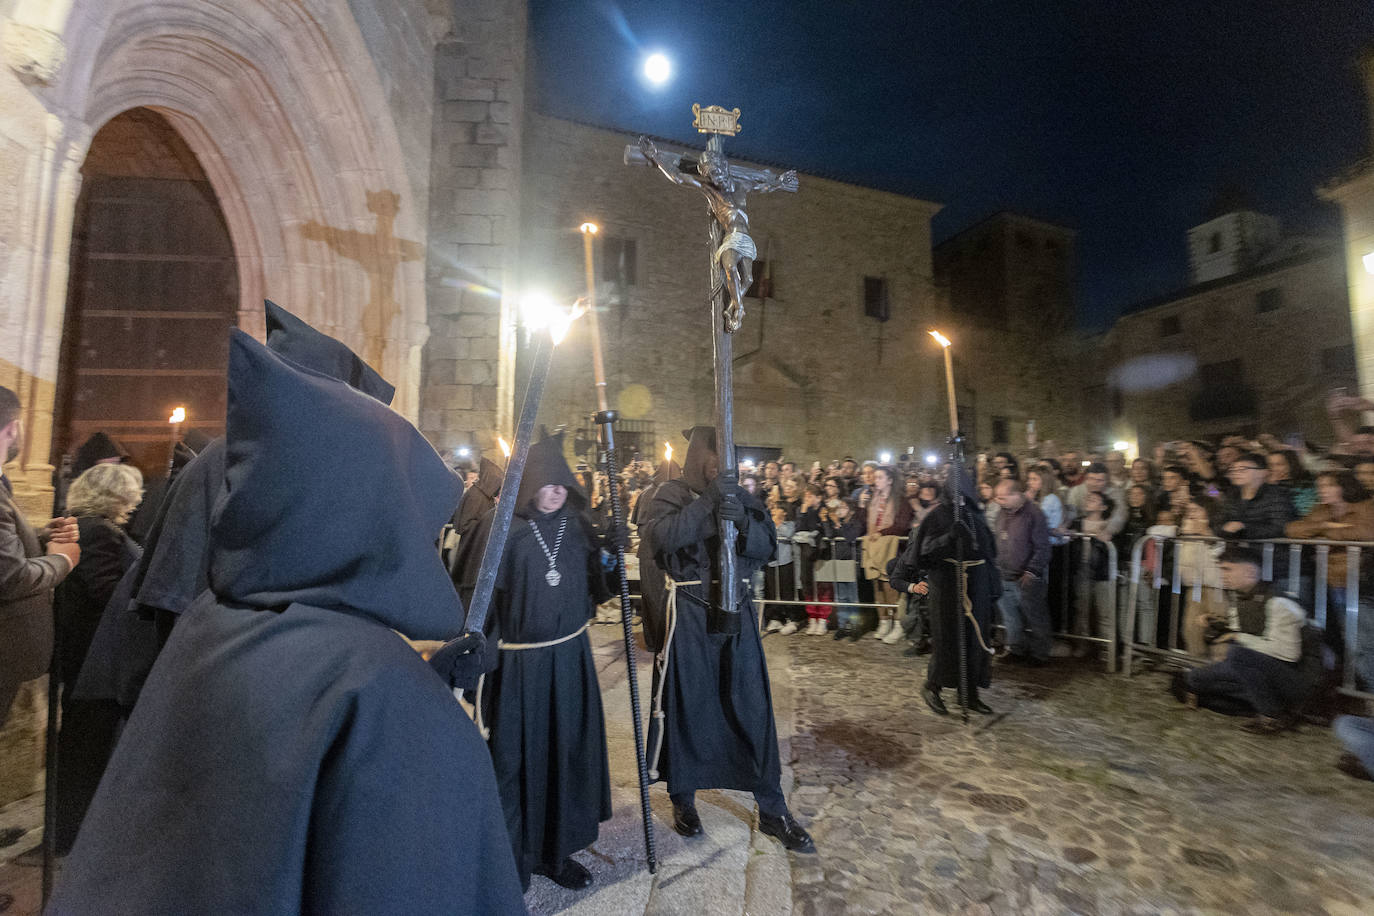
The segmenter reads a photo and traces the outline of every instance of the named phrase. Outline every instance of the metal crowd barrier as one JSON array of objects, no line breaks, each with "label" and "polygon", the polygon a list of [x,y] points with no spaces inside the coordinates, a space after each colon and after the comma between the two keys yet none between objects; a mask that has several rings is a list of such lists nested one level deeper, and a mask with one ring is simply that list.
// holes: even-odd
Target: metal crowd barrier
[{"label": "metal crowd barrier", "polygon": [[[1118,635],[1116,582],[1118,578],[1118,557],[1115,545],[1109,541],[1100,541],[1090,535],[1072,534],[1071,539],[1085,542],[1081,560],[1077,565],[1066,569],[1067,581],[1062,591],[1066,629],[1052,632],[1053,638],[1115,647]],[[899,609],[899,604],[874,602],[842,601],[837,597],[826,600],[803,598],[799,600],[755,597],[761,627],[767,606],[813,606],[861,609]],[[1084,632],[1075,632],[1069,617],[1070,594],[1077,597],[1076,613],[1081,616],[1084,630],[1090,625],[1094,604],[1102,604],[1096,609],[1107,635],[1099,636]],[[1105,587],[1095,590],[1091,576],[1092,552],[1090,545],[1095,542],[1106,548],[1109,579],[1102,582]],[[819,550],[828,544],[832,558],[834,543],[847,543],[856,553],[861,541],[818,537],[813,547]],[[803,593],[799,550],[792,560],[793,594]],[[773,594],[780,593],[780,566],[765,566],[762,573],[775,576]],[[1106,671],[1113,674],[1117,668],[1116,651],[1106,651],[1105,656]],[[833,595],[837,596],[840,579],[814,578],[814,584],[830,584]],[[809,539],[798,543],[794,536],[778,539],[795,547],[802,543],[810,544]],[[862,574],[860,560],[853,560],[856,566],[854,583]],[[899,536],[899,541],[905,543],[909,536]],[[1068,550],[1068,544],[1054,549]],[[1000,611],[995,613],[1000,627]],[[825,562],[824,556],[817,564]]]},{"label": "metal crowd barrier", "polygon": [[[1125,583],[1127,591],[1123,668],[1128,676],[1132,673],[1132,662],[1136,653],[1158,656],[1187,665],[1206,665],[1212,660],[1188,653],[1181,640],[1182,614],[1187,611],[1183,588],[1188,588],[1192,602],[1202,603],[1204,586],[1201,573],[1190,586],[1183,586],[1179,546],[1191,542],[1205,545],[1210,550],[1223,543],[1240,543],[1260,547],[1262,557],[1261,580],[1273,583],[1278,552],[1287,547],[1287,567],[1282,594],[1299,602],[1315,626],[1326,632],[1328,620],[1328,573],[1331,548],[1343,548],[1346,552],[1346,576],[1342,633],[1344,672],[1341,693],[1374,700],[1374,693],[1358,690],[1360,565],[1362,550],[1374,549],[1374,542],[1303,539],[1279,539],[1229,542],[1216,537],[1144,535],[1133,546],[1129,576]],[[1150,575],[1158,602],[1167,586],[1169,615],[1164,646],[1141,641],[1136,631],[1145,548],[1151,542],[1157,545]],[[1308,579],[1303,572],[1303,548],[1312,548],[1314,562],[1310,579],[1312,594],[1311,608],[1305,603]],[[1172,568],[1165,587],[1164,566],[1165,545],[1173,545]]]}]

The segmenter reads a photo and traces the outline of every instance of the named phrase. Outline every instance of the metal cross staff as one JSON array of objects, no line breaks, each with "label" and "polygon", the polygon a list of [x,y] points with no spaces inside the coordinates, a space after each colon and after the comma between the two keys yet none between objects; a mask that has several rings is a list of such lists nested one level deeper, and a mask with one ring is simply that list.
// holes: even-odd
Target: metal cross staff
[{"label": "metal cross staff", "polygon": [[[586,302],[590,323],[594,378],[599,412],[594,417],[601,430],[601,439],[613,520],[617,533],[625,531],[625,513],[619,485],[619,471],[614,442],[614,424],[619,415],[608,406],[602,344],[595,298],[595,283],[593,238],[599,229],[591,222],[582,224],[587,294]],[[631,706],[634,743],[638,772],[643,830],[648,870],[652,874],[656,872],[657,862],[649,796],[649,779],[645,752],[638,684],[629,587],[625,559],[625,545],[619,542],[615,545],[628,686]]]},{"label": "metal cross staff", "polygon": [[[720,473],[733,483],[738,474],[733,435],[733,333],[740,328],[744,315],[743,299],[752,279],[752,266],[758,250],[748,231],[747,196],[750,192],[797,191],[798,183],[795,170],[782,173],[733,165],[724,157],[722,136],[738,134],[740,109],[693,105],[696,131],[710,135],[706,150],[694,159],[683,153],[660,152],[653,142],[642,136],[636,146],[626,146],[625,164],[654,166],[674,184],[695,188],[705,196],[713,219],[710,225],[710,301],[716,386],[715,414]],[[721,598],[725,626],[737,633],[740,585],[736,572],[736,529],[733,521],[719,520]]]}]

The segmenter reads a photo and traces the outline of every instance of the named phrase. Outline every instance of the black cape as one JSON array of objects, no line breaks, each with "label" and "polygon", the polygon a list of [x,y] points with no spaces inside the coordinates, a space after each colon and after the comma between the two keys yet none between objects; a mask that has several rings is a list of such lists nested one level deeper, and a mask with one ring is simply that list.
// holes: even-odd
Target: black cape
[{"label": "black cape", "polygon": [[[959,683],[958,622],[962,622],[967,635],[966,654],[970,686],[981,688],[990,686],[991,656],[979,643],[978,634],[959,606],[956,567],[951,561],[956,555],[953,528],[954,509],[948,488],[937,505],[925,516],[903,552],[890,566],[891,587],[905,594],[909,585],[924,580],[929,584],[931,654],[925,683],[935,688],[957,688]],[[969,569],[967,578],[968,593],[973,605],[972,612],[985,643],[991,647],[995,603],[1001,592],[1001,579],[996,564],[996,545],[971,486],[963,474],[958,474],[956,485],[960,485],[964,496],[966,520],[972,530],[973,548],[965,552],[965,561],[983,559],[983,564]]]},{"label": "black cape", "polygon": [[[225,469],[224,438],[211,439],[173,478],[145,540],[141,561],[125,575],[102,619],[76,689],[77,698],[115,700],[126,710],[131,710],[174,622],[209,585],[209,535],[212,510],[223,485]],[[271,301],[265,302],[269,348],[295,363],[344,382],[384,404],[389,404],[395,389],[343,344],[321,333]]]},{"label": "black cape", "polygon": [[490,529],[490,516],[499,495],[504,478],[504,469],[486,457],[481,460],[478,481],[465,491],[453,519],[454,531],[460,538],[451,558],[450,573],[464,606],[468,605],[475,587]]},{"label": "black cape", "polygon": [[[764,792],[778,789],[780,765],[768,673],[751,598],[746,584],[740,610],[740,633],[732,635],[709,632],[707,606],[718,605],[718,589],[705,584],[679,587],[676,608],[677,618],[662,679],[665,721],[651,720],[647,746],[651,753],[662,737],[656,770],[672,795],[712,787]],[[714,429],[696,428],[683,466],[684,478],[662,483],[642,517],[641,530],[653,541],[656,566],[677,581],[718,582],[716,514],[709,499],[698,494],[707,486],[705,463],[714,453]],[[742,494],[748,518],[737,541],[737,575],[745,582],[774,555],[777,535],[769,514],[754,496]],[[653,690],[659,691],[660,677],[656,666]]]},{"label": "black cape", "polygon": [[446,685],[401,638],[444,639],[458,632],[463,613],[432,543],[458,496],[459,482],[417,430],[398,415],[334,379],[294,366],[236,330],[231,339],[225,487],[212,515],[210,588],[186,611],[156,665],[112,760],[49,905],[51,913],[339,913],[343,912],[520,913],[523,905],[486,747]]},{"label": "black cape", "polygon": [[[487,675],[482,691],[484,721],[490,729],[489,745],[510,838],[522,884],[528,885],[530,873],[541,864],[552,866],[596,841],[600,822],[611,818],[611,793],[601,694],[589,638],[585,632],[574,639],[546,648],[499,651],[497,667]],[[503,556],[487,630],[488,641],[521,644],[547,642],[575,632],[594,616],[596,605],[610,596],[598,541],[581,512],[586,500],[561,455],[561,438],[550,438],[532,446],[521,484],[518,504]],[[568,500],[558,512],[541,515],[533,505],[533,493],[550,482],[568,487]],[[545,579],[550,565],[533,532],[536,525],[547,547],[553,551],[561,525],[565,534],[555,560],[561,581],[554,587]]]},{"label": "black cape", "polygon": [[662,462],[655,471],[652,484],[643,491],[637,500],[630,520],[637,527],[639,538],[637,552],[641,601],[641,618],[646,648],[655,653],[661,651],[665,634],[665,621],[667,590],[665,575],[654,559],[654,545],[648,527],[643,522],[660,487],[668,481],[682,477],[681,469],[674,461]]}]

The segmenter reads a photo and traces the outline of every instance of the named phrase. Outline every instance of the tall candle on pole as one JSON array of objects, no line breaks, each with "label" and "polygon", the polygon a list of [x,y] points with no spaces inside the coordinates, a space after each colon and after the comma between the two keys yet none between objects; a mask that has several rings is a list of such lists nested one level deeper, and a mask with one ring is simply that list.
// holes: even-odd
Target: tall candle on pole
[{"label": "tall candle on pole", "polygon": [[170,431],[170,443],[168,469],[170,474],[174,465],[176,444],[179,440],[181,426],[186,417],[186,409],[182,406],[176,406],[169,417]]},{"label": "tall candle on pole", "polygon": [[[586,285],[585,303],[589,317],[594,381],[598,410],[594,418],[600,429],[600,437],[613,521],[617,534],[627,530],[619,485],[619,471],[614,439],[614,425],[618,413],[609,409],[606,377],[596,301],[594,242],[599,226],[587,221],[580,226],[584,241],[585,281]],[[639,698],[630,596],[625,559],[625,545],[619,541],[615,546],[619,581],[619,592],[634,742],[638,771],[642,821],[647,864],[651,874],[656,872],[657,864],[648,788],[649,782]]]},{"label": "tall candle on pole", "polygon": [[943,349],[948,401],[951,435],[957,435],[959,426],[957,408],[956,394],[952,364],[951,347],[951,341],[937,330],[932,330],[928,333]]}]

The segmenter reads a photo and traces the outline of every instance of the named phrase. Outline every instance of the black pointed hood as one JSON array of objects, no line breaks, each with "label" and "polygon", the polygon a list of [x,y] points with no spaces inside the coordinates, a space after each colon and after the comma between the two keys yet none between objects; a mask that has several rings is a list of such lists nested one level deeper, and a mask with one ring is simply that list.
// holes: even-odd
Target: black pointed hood
[{"label": "black pointed hood", "polygon": [[660,484],[671,480],[680,479],[683,475],[683,468],[671,459],[660,463],[655,470],[653,477],[653,483]]},{"label": "black pointed hood", "polygon": [[562,432],[552,436],[546,436],[530,447],[517,496],[516,511],[520,512],[528,508],[541,487],[548,485],[562,485],[568,490],[567,503],[580,512],[588,506],[588,499],[585,491],[569,466],[564,456]]},{"label": "black pointed hood", "polygon": [[962,467],[956,464],[951,464],[949,470],[949,477],[941,493],[941,500],[947,504],[953,505],[953,494],[956,489],[963,494],[965,505],[976,508],[982,504],[982,500],[977,488],[968,472]]},{"label": "black pointed hood", "polygon": [[484,456],[480,459],[478,480],[472,485],[490,499],[494,500],[500,494],[506,470],[491,459]]},{"label": "black pointed hood", "polygon": [[707,464],[717,455],[716,430],[714,426],[696,426],[683,431],[683,435],[689,442],[682,469],[682,478],[694,492],[703,493],[712,480],[708,475]]},{"label": "black pointed hood", "polygon": [[344,344],[322,333],[270,300],[264,300],[268,347],[292,362],[328,376],[344,381],[352,387],[385,404],[390,405],[396,389]]},{"label": "black pointed hood", "polygon": [[433,543],[461,489],[461,482],[413,425],[391,410],[340,381],[289,362],[240,331],[231,332],[224,486],[212,515],[209,584],[221,600],[265,609],[296,603],[366,616],[413,639],[445,639],[460,629],[464,612]]},{"label": "black pointed hood", "polygon": [[73,479],[100,462],[113,458],[123,459],[126,453],[113,439],[103,432],[96,432],[85,441],[77,450],[74,456],[71,472]]}]

